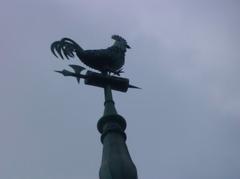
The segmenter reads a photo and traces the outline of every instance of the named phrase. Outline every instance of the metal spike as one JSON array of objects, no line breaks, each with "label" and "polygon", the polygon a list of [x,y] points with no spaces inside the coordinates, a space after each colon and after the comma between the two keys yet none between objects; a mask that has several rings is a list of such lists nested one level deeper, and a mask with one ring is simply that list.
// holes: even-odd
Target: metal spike
[{"label": "metal spike", "polygon": [[129,88],[142,89],[142,88],[132,85],[129,84],[128,88],[129,86]]}]

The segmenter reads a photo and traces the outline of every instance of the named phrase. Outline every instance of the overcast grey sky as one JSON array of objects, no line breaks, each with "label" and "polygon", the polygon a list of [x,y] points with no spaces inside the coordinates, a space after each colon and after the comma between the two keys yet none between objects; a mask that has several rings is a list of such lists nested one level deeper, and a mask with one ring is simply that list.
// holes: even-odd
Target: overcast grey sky
[{"label": "overcast grey sky", "polygon": [[130,0],[115,1],[111,0],[85,0],[43,0],[39,1],[29,0],[1,0],[0,5],[0,149],[0,179],[97,179],[100,166],[102,147],[96,125],[103,112],[103,90],[77,84],[75,79],[64,78],[52,71],[66,68],[69,63],[80,64],[78,60],[62,61],[57,59],[50,53],[50,43],[63,37],[70,37],[86,49],[104,48],[112,44],[111,34],[119,34],[126,38],[132,49],[127,52],[124,78],[129,76],[131,83],[144,88],[140,90],[132,90],[125,94],[114,92],[117,111],[127,119],[127,145],[138,170],[139,179],[240,179],[240,92],[240,60],[240,0],[148,0],[144,1]]}]

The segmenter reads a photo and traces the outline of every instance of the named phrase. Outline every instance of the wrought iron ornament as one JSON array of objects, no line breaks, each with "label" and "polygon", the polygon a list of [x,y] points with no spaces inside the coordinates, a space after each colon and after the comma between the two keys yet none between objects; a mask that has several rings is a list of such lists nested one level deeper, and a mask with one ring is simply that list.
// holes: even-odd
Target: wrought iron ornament
[{"label": "wrought iron ornament", "polygon": [[126,40],[118,35],[113,35],[112,37],[115,41],[113,45],[107,49],[91,50],[85,50],[71,39],[67,38],[52,43],[51,48],[52,53],[57,57],[59,56],[63,59],[68,59],[77,56],[83,64],[99,72],[96,72],[88,70],[84,75],[82,72],[87,69],[78,65],[69,65],[73,70],[73,72],[64,69],[61,71],[55,71],[65,76],[75,77],[79,84],[80,79],[84,79],[85,84],[100,87],[104,89],[105,102],[104,103],[104,114],[99,120],[97,126],[98,130],[101,134],[101,141],[103,145],[103,150],[102,161],[99,173],[100,179],[137,179],[137,171],[128,151],[126,143],[125,144],[126,138],[125,130],[127,125],[125,119],[117,113],[112,96],[112,90],[126,92],[130,88],[139,88],[129,83],[129,79],[120,77],[120,74],[123,73],[123,66],[125,62],[125,52],[131,47],[127,44]]},{"label": "wrought iron ornament", "polygon": [[87,66],[102,73],[97,73],[89,70],[84,74],[80,74],[85,68],[81,66],[77,65],[68,65],[75,71],[73,72],[69,71],[65,69],[61,71],[55,71],[65,76],[71,76],[76,78],[79,84],[81,78],[85,80],[85,84],[90,85],[101,87],[105,87],[106,85],[110,85],[111,89],[119,91],[126,92],[130,88],[139,88],[129,84],[129,80],[127,78],[123,78],[119,77],[122,72],[123,74],[123,66],[125,62],[125,53],[130,47],[125,39],[118,35],[113,35],[112,38],[115,41],[113,45],[105,49],[91,50],[83,50],[83,48],[70,38],[64,38],[59,41],[52,42],[51,49],[52,53],[58,58],[58,56],[63,59],[68,59],[77,56],[81,62]]}]

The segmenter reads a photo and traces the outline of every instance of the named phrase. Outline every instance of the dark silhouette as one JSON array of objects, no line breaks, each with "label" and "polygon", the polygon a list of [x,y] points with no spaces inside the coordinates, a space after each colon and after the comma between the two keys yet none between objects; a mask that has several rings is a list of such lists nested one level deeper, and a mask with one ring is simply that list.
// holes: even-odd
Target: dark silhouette
[{"label": "dark silhouette", "polygon": [[83,48],[70,38],[64,38],[59,41],[56,41],[52,43],[51,48],[52,53],[57,57],[56,52],[63,59],[64,59],[64,55],[68,60],[70,56],[71,58],[75,55],[86,65],[90,67],[103,73],[112,73],[118,75],[123,72],[122,69],[123,64],[124,66],[125,60],[125,53],[128,47],[129,48],[130,48],[125,39],[118,35],[113,35],[112,37],[115,41],[113,45],[105,49],[91,50],[83,50]]},{"label": "dark silhouette", "polygon": [[51,50],[57,58],[56,52],[62,59],[77,56],[83,63],[90,67],[99,71],[101,73],[88,70],[86,73],[82,73],[85,69],[84,67],[73,64],[69,65],[73,71],[69,71],[65,69],[61,71],[55,71],[65,76],[75,77],[79,83],[82,78],[85,84],[97,87],[103,88],[105,100],[104,105],[104,111],[103,115],[99,120],[97,126],[98,130],[101,134],[101,141],[103,145],[102,161],[99,173],[99,179],[137,179],[137,169],[131,158],[125,141],[127,137],[125,131],[127,125],[126,121],[122,116],[118,114],[115,105],[112,94],[112,90],[126,92],[130,88],[134,88],[139,89],[139,88],[130,84],[128,79],[112,75],[111,73],[119,75],[122,71],[122,66],[124,65],[126,49],[131,47],[129,47],[125,39],[117,35],[113,35],[112,37],[116,42],[110,47],[106,49],[92,50],[84,50],[74,41],[68,38],[64,38],[51,44]]}]

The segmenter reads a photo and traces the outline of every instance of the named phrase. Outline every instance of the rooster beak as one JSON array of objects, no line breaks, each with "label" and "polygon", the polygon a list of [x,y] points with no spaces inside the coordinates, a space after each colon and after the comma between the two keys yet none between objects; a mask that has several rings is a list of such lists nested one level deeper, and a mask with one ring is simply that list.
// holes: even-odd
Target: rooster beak
[{"label": "rooster beak", "polygon": [[126,48],[130,49],[132,48],[128,45],[126,45]]}]

